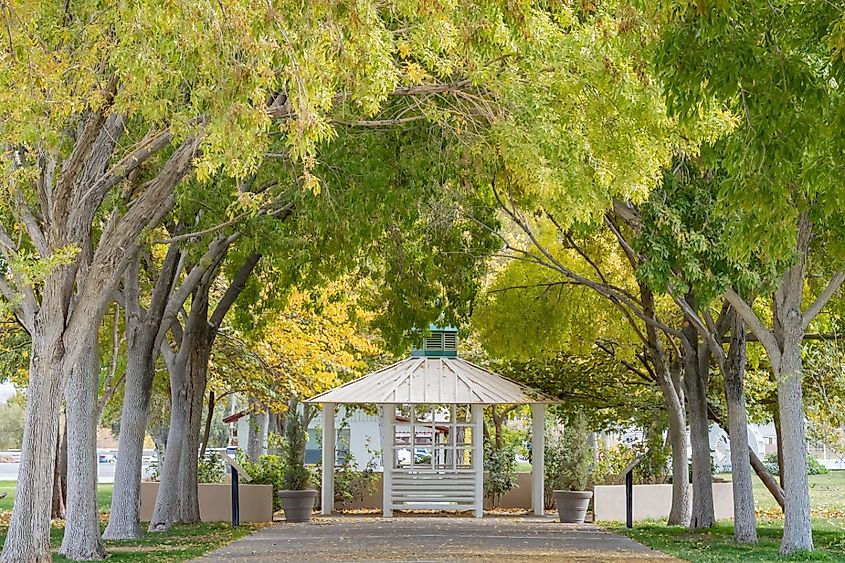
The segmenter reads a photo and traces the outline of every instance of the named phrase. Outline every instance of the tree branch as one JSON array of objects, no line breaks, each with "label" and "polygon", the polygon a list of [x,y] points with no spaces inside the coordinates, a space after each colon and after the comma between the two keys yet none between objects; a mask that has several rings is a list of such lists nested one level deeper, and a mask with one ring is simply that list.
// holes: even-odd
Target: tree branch
[{"label": "tree branch", "polygon": [[212,314],[209,323],[215,333],[219,329],[226,314],[245,287],[249,277],[261,258],[261,254],[254,252],[249,255],[236,273],[231,283]]},{"label": "tree branch", "polygon": [[839,270],[833,277],[822,292],[805,311],[803,317],[803,327],[805,331],[808,326],[830,300],[845,280],[845,272]]},{"label": "tree branch", "polygon": [[[471,85],[468,80],[462,80],[450,83],[428,84],[397,88],[388,95],[395,96],[418,96],[456,91],[464,89]],[[278,105],[272,105],[266,110],[271,117],[279,119],[293,119],[296,115],[295,109],[285,97],[285,103]],[[332,97],[332,105],[341,103],[351,98],[351,93],[345,92],[341,92]]]},{"label": "tree branch", "polygon": [[748,303],[732,289],[728,289],[724,297],[742,318],[756,336],[765,349],[769,357],[773,367],[779,365],[781,357],[781,352],[773,333],[766,328]]}]

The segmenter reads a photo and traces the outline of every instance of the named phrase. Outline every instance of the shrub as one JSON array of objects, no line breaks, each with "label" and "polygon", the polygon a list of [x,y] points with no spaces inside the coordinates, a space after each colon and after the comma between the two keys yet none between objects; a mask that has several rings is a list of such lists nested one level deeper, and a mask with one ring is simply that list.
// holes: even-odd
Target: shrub
[{"label": "shrub", "polygon": [[312,476],[310,471],[305,466],[304,460],[307,441],[307,433],[302,414],[295,408],[295,404],[292,404],[288,414],[288,421],[286,426],[285,441],[283,445],[284,472],[284,486],[286,490],[304,490],[308,488]]},{"label": "shrub", "polygon": [[500,498],[516,486],[517,474],[516,447],[512,445],[506,445],[501,448],[497,449],[488,443],[484,451],[484,468],[487,473],[484,483],[484,494],[491,502],[494,507],[498,505]]},{"label": "shrub", "polygon": [[663,443],[662,432],[650,432],[644,442],[636,442],[630,445],[626,444],[621,444],[608,448],[599,447],[598,459],[593,470],[593,483],[609,485],[624,483],[623,471],[636,457],[640,457],[640,463],[633,472],[634,484],[660,484],[669,482],[668,460],[669,456],[669,446]]},{"label": "shrub", "polygon": [[562,471],[560,480],[564,490],[579,491],[585,490],[588,484],[592,459],[592,449],[589,442],[590,434],[587,424],[587,417],[579,411],[564,429],[563,436]]},{"label": "shrub", "polygon": [[546,435],[544,455],[545,467],[545,502],[547,509],[553,506],[553,490],[584,490],[588,487],[592,454],[586,417],[581,413],[577,413],[566,425],[562,431],[556,427],[547,430]]},{"label": "shrub", "polygon": [[222,483],[226,473],[222,458],[217,452],[207,452],[203,457],[198,460],[197,479],[197,483]]},{"label": "shrub", "polygon": [[[812,456],[808,455],[808,475],[813,475],[826,474],[830,471],[816,459]],[[772,475],[779,476],[779,466],[777,453],[774,452],[767,455],[764,460],[763,463],[766,468]]]},{"label": "shrub", "polygon": [[808,455],[808,475],[815,475],[826,474],[830,471],[823,465],[814,457]]},{"label": "shrub", "polygon": [[278,492],[284,489],[284,464],[282,456],[273,454],[261,455],[257,463],[252,463],[242,451],[238,451],[237,456],[240,463],[248,473],[252,480],[251,483],[272,485],[273,489],[273,508],[275,512],[281,509],[281,500],[278,496]]},{"label": "shrub", "polygon": [[546,430],[544,457],[545,466],[544,477],[544,487],[545,495],[544,502],[546,508],[552,508],[554,505],[553,491],[564,489],[563,479],[562,481],[564,458],[563,454],[564,450],[563,434],[559,428],[555,426]]}]

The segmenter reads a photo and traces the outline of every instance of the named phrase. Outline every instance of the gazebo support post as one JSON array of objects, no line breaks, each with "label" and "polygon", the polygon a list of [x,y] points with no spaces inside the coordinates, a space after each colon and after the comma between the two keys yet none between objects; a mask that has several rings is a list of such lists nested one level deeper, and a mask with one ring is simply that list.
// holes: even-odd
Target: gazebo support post
[{"label": "gazebo support post", "polygon": [[477,519],[483,517],[483,503],[484,499],[483,494],[484,473],[483,448],[483,405],[479,404],[471,404],[472,430],[472,466],[474,470],[474,493],[475,503],[474,514]]},{"label": "gazebo support post", "polygon": [[394,462],[396,408],[394,404],[386,404],[381,407],[382,425],[383,429],[382,444],[383,478],[383,518],[391,518],[393,515],[392,502],[392,481]]},{"label": "gazebo support post", "polygon": [[334,504],[334,482],[336,447],[335,416],[335,403],[323,403],[322,440],[322,481],[321,514],[331,516]]},{"label": "gazebo support post", "polygon": [[545,495],[544,488],[544,448],[544,423],[546,407],[545,404],[539,403],[531,404],[532,422],[532,504],[534,515],[541,516],[545,516],[544,499]]}]

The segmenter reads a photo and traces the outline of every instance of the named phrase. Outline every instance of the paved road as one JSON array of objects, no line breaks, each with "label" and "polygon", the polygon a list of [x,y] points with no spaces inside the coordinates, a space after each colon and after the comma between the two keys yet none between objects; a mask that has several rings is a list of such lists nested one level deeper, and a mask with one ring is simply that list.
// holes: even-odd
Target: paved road
[{"label": "paved road", "polygon": [[278,523],[196,560],[201,562],[232,561],[260,562],[273,561],[560,561],[591,562],[678,561],[623,536],[604,531],[591,525],[566,525],[547,519],[524,517],[486,517],[482,519],[451,517],[399,517],[388,520],[377,517],[345,517],[317,518],[310,524],[294,524]]}]

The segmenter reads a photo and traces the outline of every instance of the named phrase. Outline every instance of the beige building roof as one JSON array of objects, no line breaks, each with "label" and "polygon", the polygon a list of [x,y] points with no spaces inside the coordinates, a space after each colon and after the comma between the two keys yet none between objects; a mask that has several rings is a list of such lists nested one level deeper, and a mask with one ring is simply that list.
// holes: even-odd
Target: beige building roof
[{"label": "beige building roof", "polygon": [[312,403],[428,404],[511,404],[552,403],[557,401],[533,389],[515,382],[456,357],[411,357],[380,370],[361,377],[306,401]]}]

